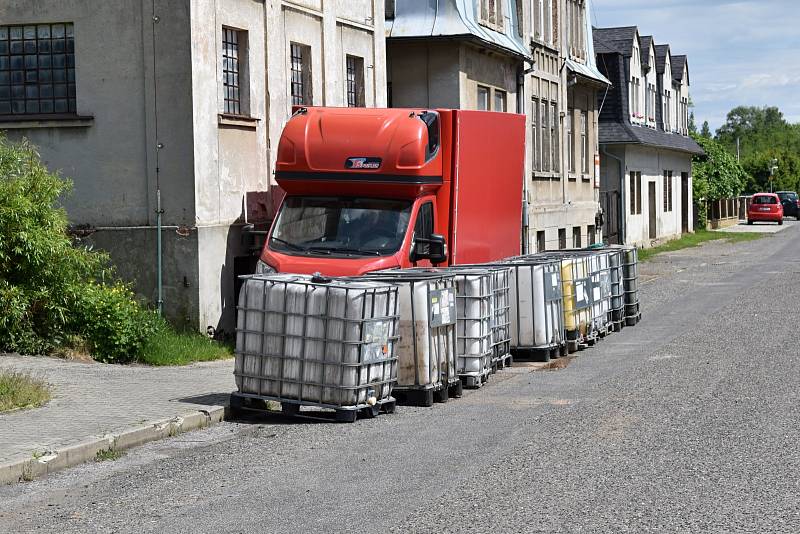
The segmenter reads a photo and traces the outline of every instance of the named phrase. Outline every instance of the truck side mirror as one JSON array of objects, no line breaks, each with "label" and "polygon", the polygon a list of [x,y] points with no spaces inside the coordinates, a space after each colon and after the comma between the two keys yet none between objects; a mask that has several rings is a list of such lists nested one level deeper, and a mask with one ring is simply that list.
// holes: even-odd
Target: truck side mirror
[{"label": "truck side mirror", "polygon": [[437,234],[431,234],[429,238],[415,238],[414,247],[412,251],[411,260],[415,262],[424,259],[429,259],[432,264],[438,264],[446,262],[447,258],[447,246],[444,236]]}]

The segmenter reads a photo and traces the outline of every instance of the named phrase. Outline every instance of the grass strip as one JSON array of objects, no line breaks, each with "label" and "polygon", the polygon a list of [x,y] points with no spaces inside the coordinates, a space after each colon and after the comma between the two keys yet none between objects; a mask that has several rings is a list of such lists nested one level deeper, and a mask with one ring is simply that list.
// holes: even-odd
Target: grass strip
[{"label": "grass strip", "polygon": [[137,361],[143,364],[157,366],[174,366],[185,365],[190,363],[225,359],[233,357],[233,352],[230,346],[213,340],[202,334],[193,332],[177,332],[166,324],[158,329],[147,341],[139,354]]},{"label": "grass strip", "polygon": [[15,371],[4,370],[0,370],[0,412],[4,412],[16,409],[37,407],[42,405],[50,400],[50,389],[45,381],[31,377],[29,374]]},{"label": "grass strip", "polygon": [[702,229],[690,234],[684,234],[681,238],[673,240],[658,246],[639,250],[639,261],[647,261],[658,254],[666,252],[670,252],[698,246],[705,242],[717,240],[725,240],[732,243],[751,241],[761,238],[766,234],[755,232],[725,232]]}]

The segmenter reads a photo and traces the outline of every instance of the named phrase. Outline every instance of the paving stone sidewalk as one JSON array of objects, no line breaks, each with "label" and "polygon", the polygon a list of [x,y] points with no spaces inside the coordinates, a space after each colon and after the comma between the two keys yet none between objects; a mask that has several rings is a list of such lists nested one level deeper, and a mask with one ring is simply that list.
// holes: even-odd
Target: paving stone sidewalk
[{"label": "paving stone sidewalk", "polygon": [[[0,468],[94,440],[140,429],[137,439],[147,441],[146,428],[164,424],[166,420],[178,421],[199,419],[193,416],[205,414],[215,421],[220,419],[228,394],[235,389],[232,360],[199,363],[183,367],[164,367],[126,366],[68,361],[52,358],[0,354],[0,369],[10,369],[27,372],[44,379],[52,385],[52,399],[45,407],[0,414]],[[174,432],[177,428],[167,428],[165,432]]]}]

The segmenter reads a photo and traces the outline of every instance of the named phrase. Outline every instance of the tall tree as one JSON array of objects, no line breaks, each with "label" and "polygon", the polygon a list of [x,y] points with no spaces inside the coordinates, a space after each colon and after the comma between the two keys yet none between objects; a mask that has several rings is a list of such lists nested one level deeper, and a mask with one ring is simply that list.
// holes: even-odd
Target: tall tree
[{"label": "tall tree", "polygon": [[709,139],[712,137],[708,121],[706,121],[708,120],[704,121],[700,132],[700,136]]}]

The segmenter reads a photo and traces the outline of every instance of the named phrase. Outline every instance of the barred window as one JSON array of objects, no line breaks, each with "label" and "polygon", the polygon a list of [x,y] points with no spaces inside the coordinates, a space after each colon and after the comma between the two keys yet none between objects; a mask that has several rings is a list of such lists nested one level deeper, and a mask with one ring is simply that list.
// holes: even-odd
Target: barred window
[{"label": "barred window", "polygon": [[74,27],[72,23],[47,24],[11,26],[0,26],[0,115],[51,114],[76,113],[75,59],[74,54]]},{"label": "barred window", "polygon": [[348,107],[365,107],[364,74],[364,59],[361,57],[346,55],[346,75],[347,97],[347,103]]},{"label": "barred window", "polygon": [[290,71],[291,75],[290,82],[291,86],[290,90],[293,105],[312,105],[312,99],[311,56],[311,50],[310,46],[297,43],[290,43]]},{"label": "barred window", "polygon": [[224,112],[230,114],[240,115],[242,111],[240,88],[240,65],[239,32],[233,29],[223,28],[223,76],[224,98]]}]

